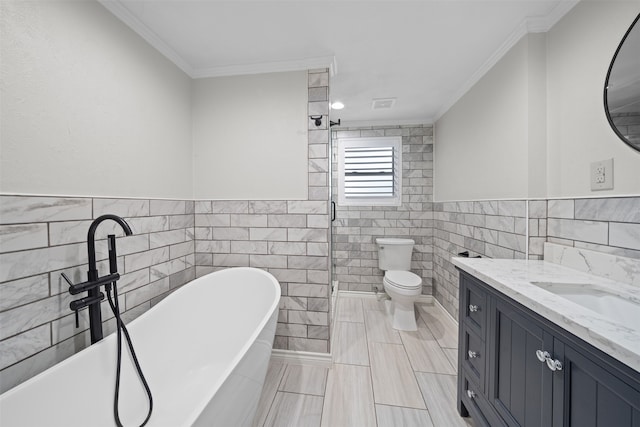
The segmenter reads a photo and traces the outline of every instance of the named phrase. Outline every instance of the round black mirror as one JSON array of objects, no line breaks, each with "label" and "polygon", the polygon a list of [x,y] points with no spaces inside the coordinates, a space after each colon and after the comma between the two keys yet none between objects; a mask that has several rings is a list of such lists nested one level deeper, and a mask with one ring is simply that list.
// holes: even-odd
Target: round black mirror
[{"label": "round black mirror", "polygon": [[624,142],[636,150],[640,151],[640,34],[639,13],[625,34],[616,51],[610,64],[605,83],[604,96],[604,102],[605,110],[608,120],[614,131]]}]

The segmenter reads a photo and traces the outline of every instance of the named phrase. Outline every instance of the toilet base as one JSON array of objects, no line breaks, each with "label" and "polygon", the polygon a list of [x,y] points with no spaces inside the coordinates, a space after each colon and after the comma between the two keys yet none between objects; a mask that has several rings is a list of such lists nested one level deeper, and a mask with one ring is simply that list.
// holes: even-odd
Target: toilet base
[{"label": "toilet base", "polygon": [[385,307],[387,312],[391,318],[392,327],[397,330],[408,331],[417,331],[417,325],[415,317],[414,298],[405,298],[401,297],[397,298],[391,297],[391,299],[385,301]]}]

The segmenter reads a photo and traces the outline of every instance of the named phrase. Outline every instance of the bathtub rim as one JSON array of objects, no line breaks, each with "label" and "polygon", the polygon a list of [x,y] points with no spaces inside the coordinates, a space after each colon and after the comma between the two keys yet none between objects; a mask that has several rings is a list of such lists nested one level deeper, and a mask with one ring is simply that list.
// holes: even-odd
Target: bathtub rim
[{"label": "bathtub rim", "polygon": [[[237,272],[248,271],[262,275],[274,286],[275,292],[274,298],[261,320],[241,348],[229,362],[215,382],[211,384],[211,388],[207,395],[195,402],[193,408],[184,419],[185,425],[191,425],[195,422],[229,376],[247,353],[249,349],[279,306],[281,295],[281,287],[279,281],[270,273],[264,269],[252,267],[229,267],[208,273],[189,282],[172,292],[168,296],[185,292],[186,287],[196,282],[216,274],[232,274],[232,270]],[[23,388],[29,387],[52,369],[60,369],[74,361],[88,351],[99,351],[102,346],[108,345],[110,341],[116,339],[115,331],[102,340],[77,352],[60,362],[55,364],[27,380],[8,390],[0,395],[0,401],[16,393],[20,393]],[[165,297],[154,306],[127,324],[127,326],[131,326],[148,316],[153,309],[160,307],[169,303]],[[144,360],[139,361],[144,371]]]}]

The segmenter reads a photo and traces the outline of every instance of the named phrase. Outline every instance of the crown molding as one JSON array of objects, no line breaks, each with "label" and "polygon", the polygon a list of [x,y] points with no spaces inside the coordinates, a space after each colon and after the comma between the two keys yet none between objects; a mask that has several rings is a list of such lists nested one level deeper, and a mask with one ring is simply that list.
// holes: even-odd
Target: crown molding
[{"label": "crown molding", "polygon": [[156,33],[151,30],[125,7],[119,0],[98,0],[99,3],[124,23],[168,59],[189,76],[193,78],[193,68],[176,52],[159,37]]},{"label": "crown molding", "polygon": [[545,18],[545,26],[544,32],[548,31],[563,17],[574,7],[581,1],[579,0],[564,0],[559,3],[556,6]]},{"label": "crown molding", "polygon": [[456,103],[488,72],[493,68],[496,64],[521,38],[530,33],[543,33],[547,32],[581,0],[567,0],[565,1],[560,1],[548,15],[541,17],[534,17],[526,18],[507,38],[500,46],[480,67],[465,84],[463,84],[453,97],[437,112],[434,118],[434,122],[438,120]]},{"label": "crown molding", "polygon": [[118,18],[190,77],[194,79],[202,78],[228,76],[258,74],[276,72],[297,71],[322,68],[329,68],[330,76],[335,76],[337,72],[337,63],[334,55],[282,61],[277,61],[251,64],[224,66],[205,68],[194,68],[186,61],[172,48],[167,44],[118,0],[97,0],[101,5]]}]

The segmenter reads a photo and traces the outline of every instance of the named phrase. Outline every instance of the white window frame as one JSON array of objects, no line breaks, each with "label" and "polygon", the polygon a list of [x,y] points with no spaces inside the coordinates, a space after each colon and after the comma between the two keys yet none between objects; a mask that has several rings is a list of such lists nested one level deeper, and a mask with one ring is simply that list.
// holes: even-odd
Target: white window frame
[{"label": "white window frame", "polygon": [[[392,137],[372,137],[350,138],[342,138],[338,140],[338,204],[342,206],[400,206],[402,203],[402,139],[399,135]],[[369,147],[376,148],[393,146],[393,151],[394,193],[392,197],[375,197],[365,198],[361,197],[353,198],[347,197],[345,193],[345,148],[364,148]]]}]

